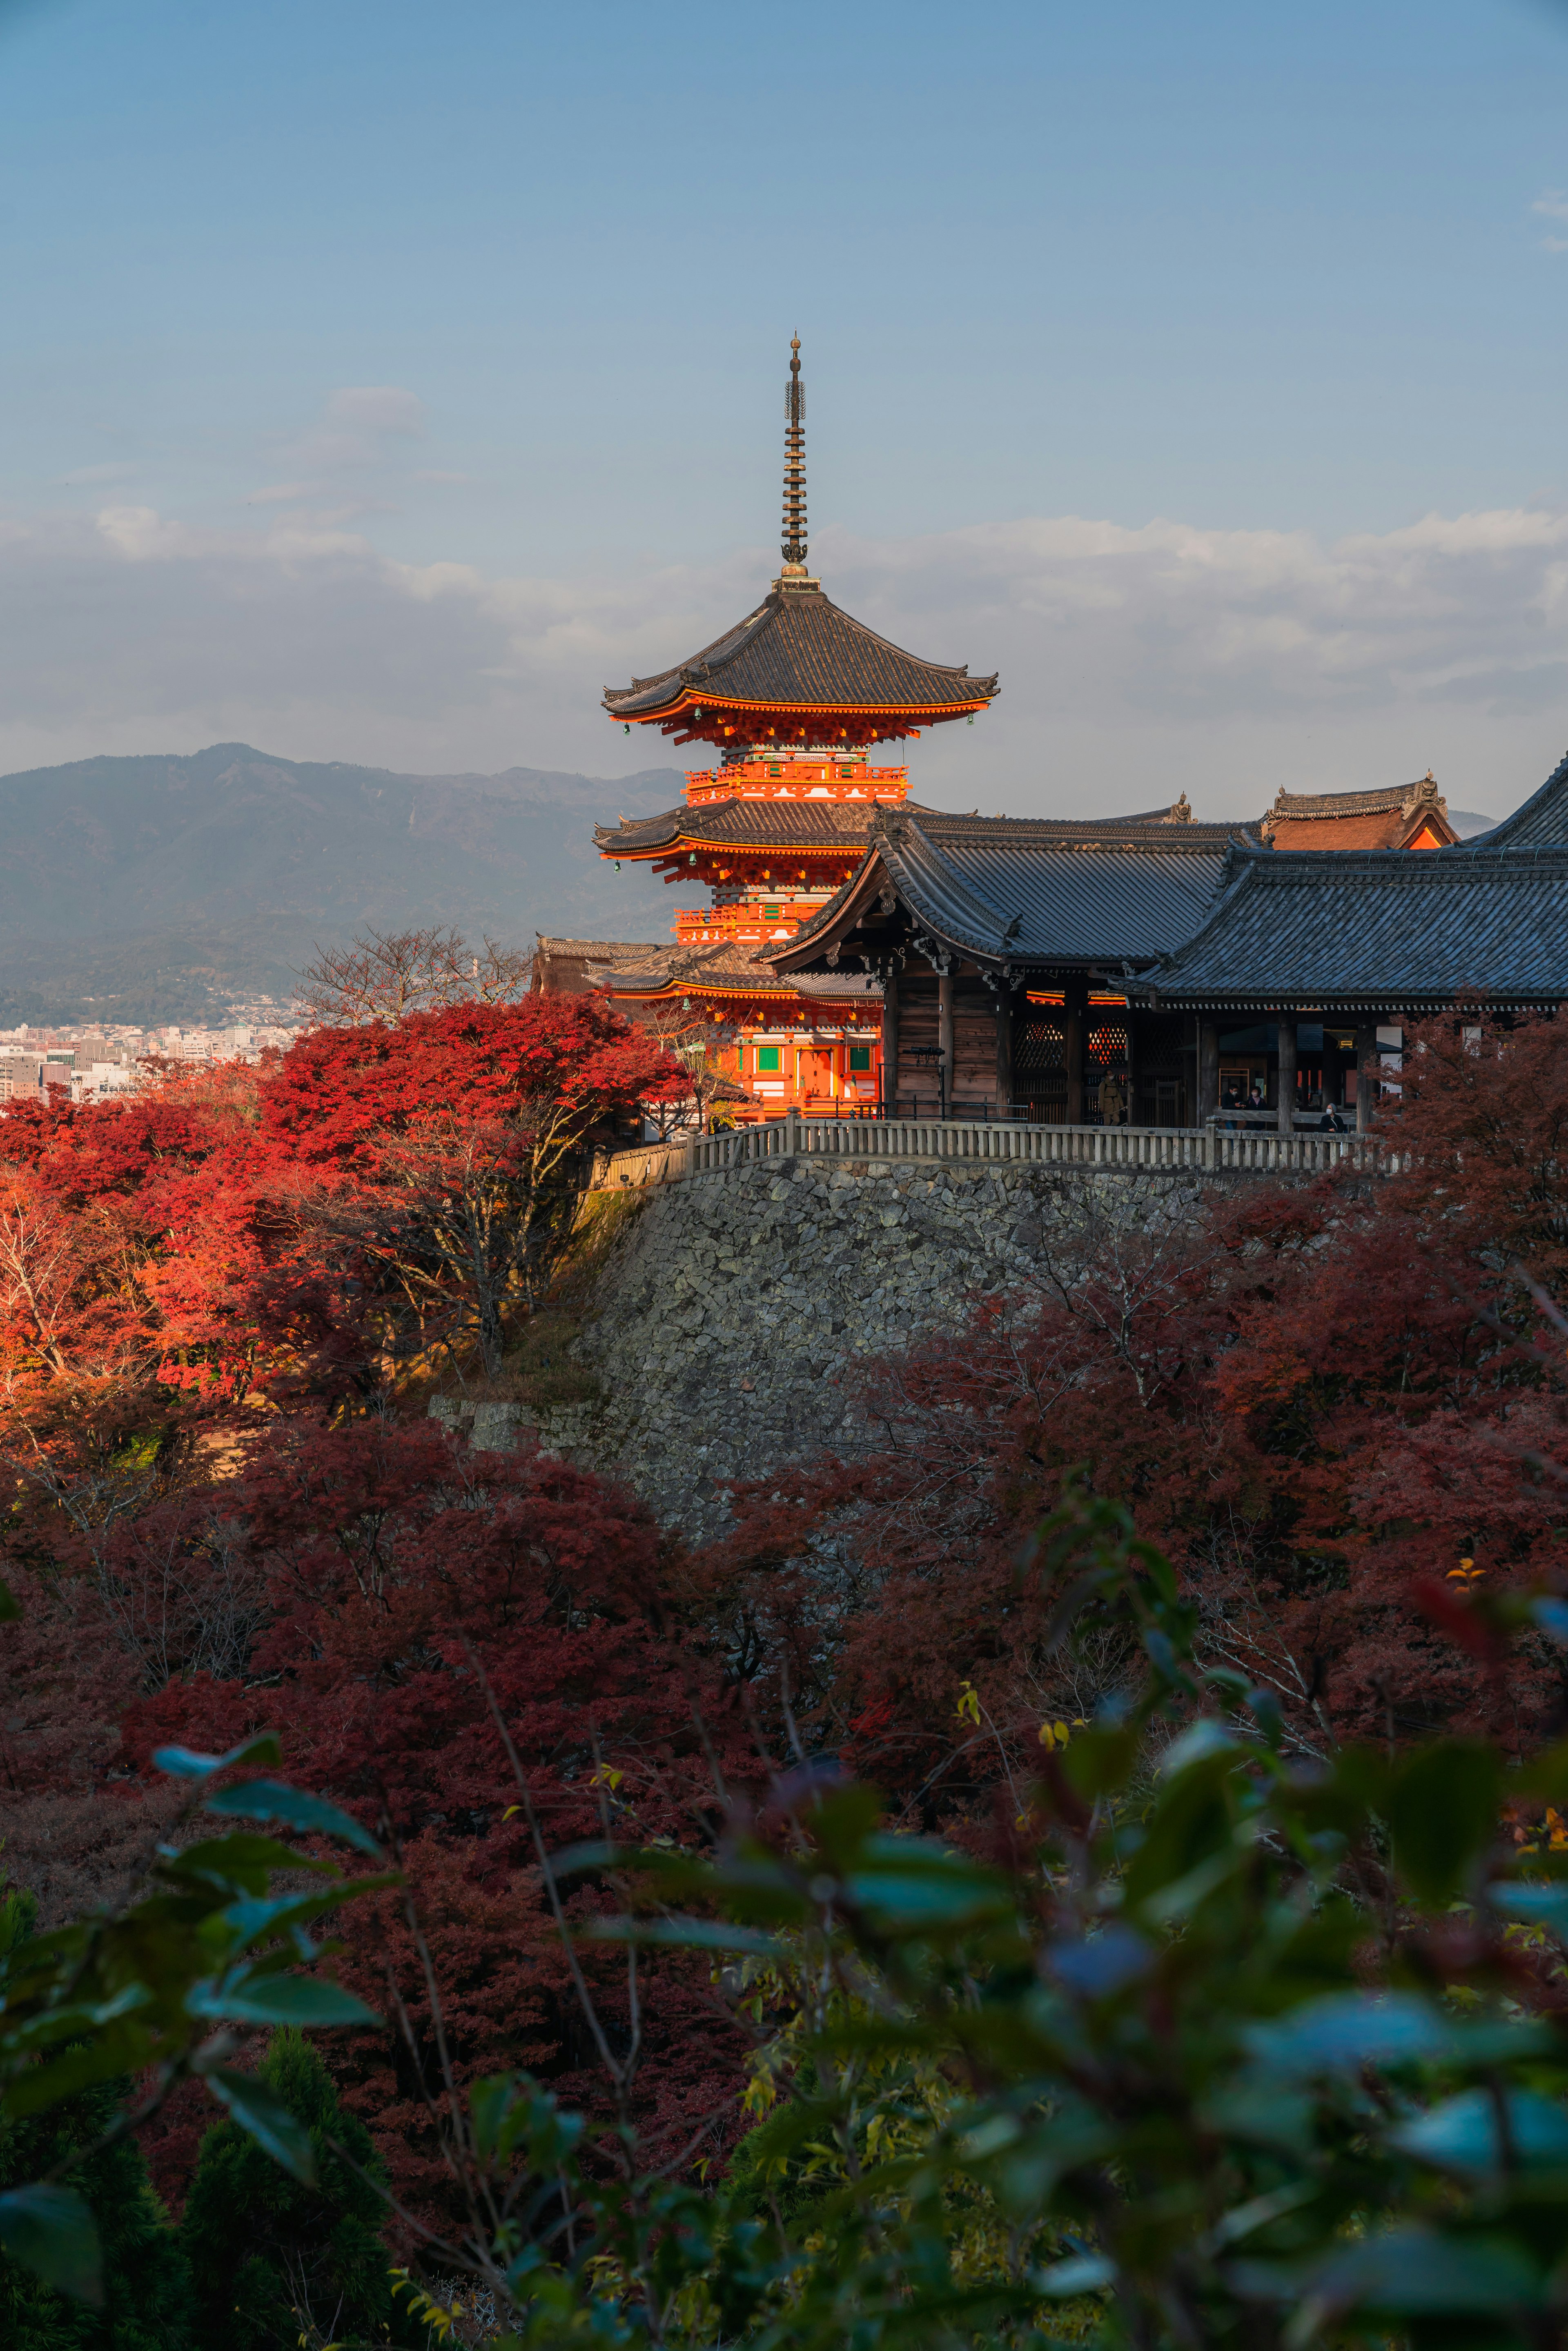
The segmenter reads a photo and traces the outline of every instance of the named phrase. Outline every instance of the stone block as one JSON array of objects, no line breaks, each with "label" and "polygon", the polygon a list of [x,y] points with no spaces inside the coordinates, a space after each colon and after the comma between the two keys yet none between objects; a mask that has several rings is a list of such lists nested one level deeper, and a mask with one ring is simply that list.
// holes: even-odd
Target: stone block
[{"label": "stone block", "polygon": [[472,1419],[476,1410],[475,1404],[469,1399],[437,1395],[431,1398],[428,1406],[428,1416],[443,1424],[455,1433],[464,1421]]},{"label": "stone block", "polygon": [[517,1450],[518,1431],[523,1420],[523,1406],[512,1402],[484,1402],[474,1405],[471,1449],[476,1452],[492,1451],[508,1452]]}]

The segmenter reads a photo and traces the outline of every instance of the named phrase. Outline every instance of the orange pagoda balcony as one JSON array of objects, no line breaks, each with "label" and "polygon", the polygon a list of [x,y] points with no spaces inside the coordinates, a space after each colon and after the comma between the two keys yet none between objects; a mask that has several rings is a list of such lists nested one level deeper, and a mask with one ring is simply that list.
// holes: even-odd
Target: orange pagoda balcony
[{"label": "orange pagoda balcony", "polygon": [[883,767],[823,752],[810,756],[761,757],[713,770],[686,771],[686,801],[693,805],[736,799],[779,799],[899,800],[908,792],[908,770],[905,765]]},{"label": "orange pagoda balcony", "polygon": [[810,900],[783,895],[779,899],[678,909],[674,935],[683,946],[729,942],[743,946],[793,936],[800,927],[820,911],[829,893]]}]

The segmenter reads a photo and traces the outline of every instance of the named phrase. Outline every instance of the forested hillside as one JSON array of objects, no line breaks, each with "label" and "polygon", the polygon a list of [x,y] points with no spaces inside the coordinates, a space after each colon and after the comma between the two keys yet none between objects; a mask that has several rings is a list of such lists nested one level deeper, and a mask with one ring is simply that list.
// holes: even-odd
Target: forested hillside
[{"label": "forested hillside", "polygon": [[655,768],[612,780],[517,767],[497,775],[411,776],[350,765],[297,762],[231,743],[186,756],[99,758],[0,778],[0,1023],[85,1018],[126,1022],[212,1019],[235,998],[266,993],[286,1002],[314,945],[340,942],[363,927],[397,932],[427,921],[434,907],[446,925],[530,949],[536,930],[577,935],[662,936],[670,923],[665,897],[638,872],[616,875],[591,845],[594,822],[671,806],[683,788],[679,770]]}]

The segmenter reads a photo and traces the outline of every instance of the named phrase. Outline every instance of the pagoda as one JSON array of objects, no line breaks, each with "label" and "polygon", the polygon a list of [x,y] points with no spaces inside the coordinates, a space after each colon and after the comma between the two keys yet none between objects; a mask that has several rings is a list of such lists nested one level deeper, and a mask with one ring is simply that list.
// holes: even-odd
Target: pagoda
[{"label": "pagoda", "polygon": [[875,761],[876,747],[916,737],[927,727],[977,716],[997,695],[998,681],[911,655],[842,611],[808,571],[803,386],[796,336],[787,384],[781,570],[759,607],[697,653],[663,672],[604,692],[603,708],[625,726],[653,726],[679,744],[706,743],[719,754],[716,766],[686,771],[685,805],[654,818],[596,828],[596,843],[606,861],[648,864],[667,882],[703,889],[706,903],[677,912],[674,947],[619,956],[599,971],[599,985],[628,1008],[680,1008],[723,1037],[723,1059],[748,1099],[745,1116],[776,1116],[786,1108],[860,1104],[873,1112],[880,1099],[881,988],[865,975],[789,979],[754,958],[809,925],[862,863],[877,810],[907,801],[908,767]]}]

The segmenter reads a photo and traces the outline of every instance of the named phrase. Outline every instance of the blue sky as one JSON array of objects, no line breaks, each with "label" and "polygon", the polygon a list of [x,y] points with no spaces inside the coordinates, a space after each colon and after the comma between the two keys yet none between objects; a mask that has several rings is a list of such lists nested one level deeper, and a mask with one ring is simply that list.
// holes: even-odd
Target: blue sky
[{"label": "blue sky", "polygon": [[1436,767],[1457,805],[1499,808],[1522,796],[1568,740],[1568,9],[1529,0],[1322,0],[1313,7],[800,3],[782,10],[580,0],[579,6],[0,0],[0,226],[6,347],[0,410],[0,765],[244,737],[283,752],[424,768],[559,764],[612,775],[665,755],[610,733],[597,688],[682,655],[748,607],[776,566],[783,376],[791,329],[804,339],[813,566],[850,607],[928,654],[1003,670],[1004,699],[974,731],[917,749],[933,798],[1030,809],[1151,804],[1167,777],[1214,810],[1258,806],[1263,782],[1363,784]]}]

